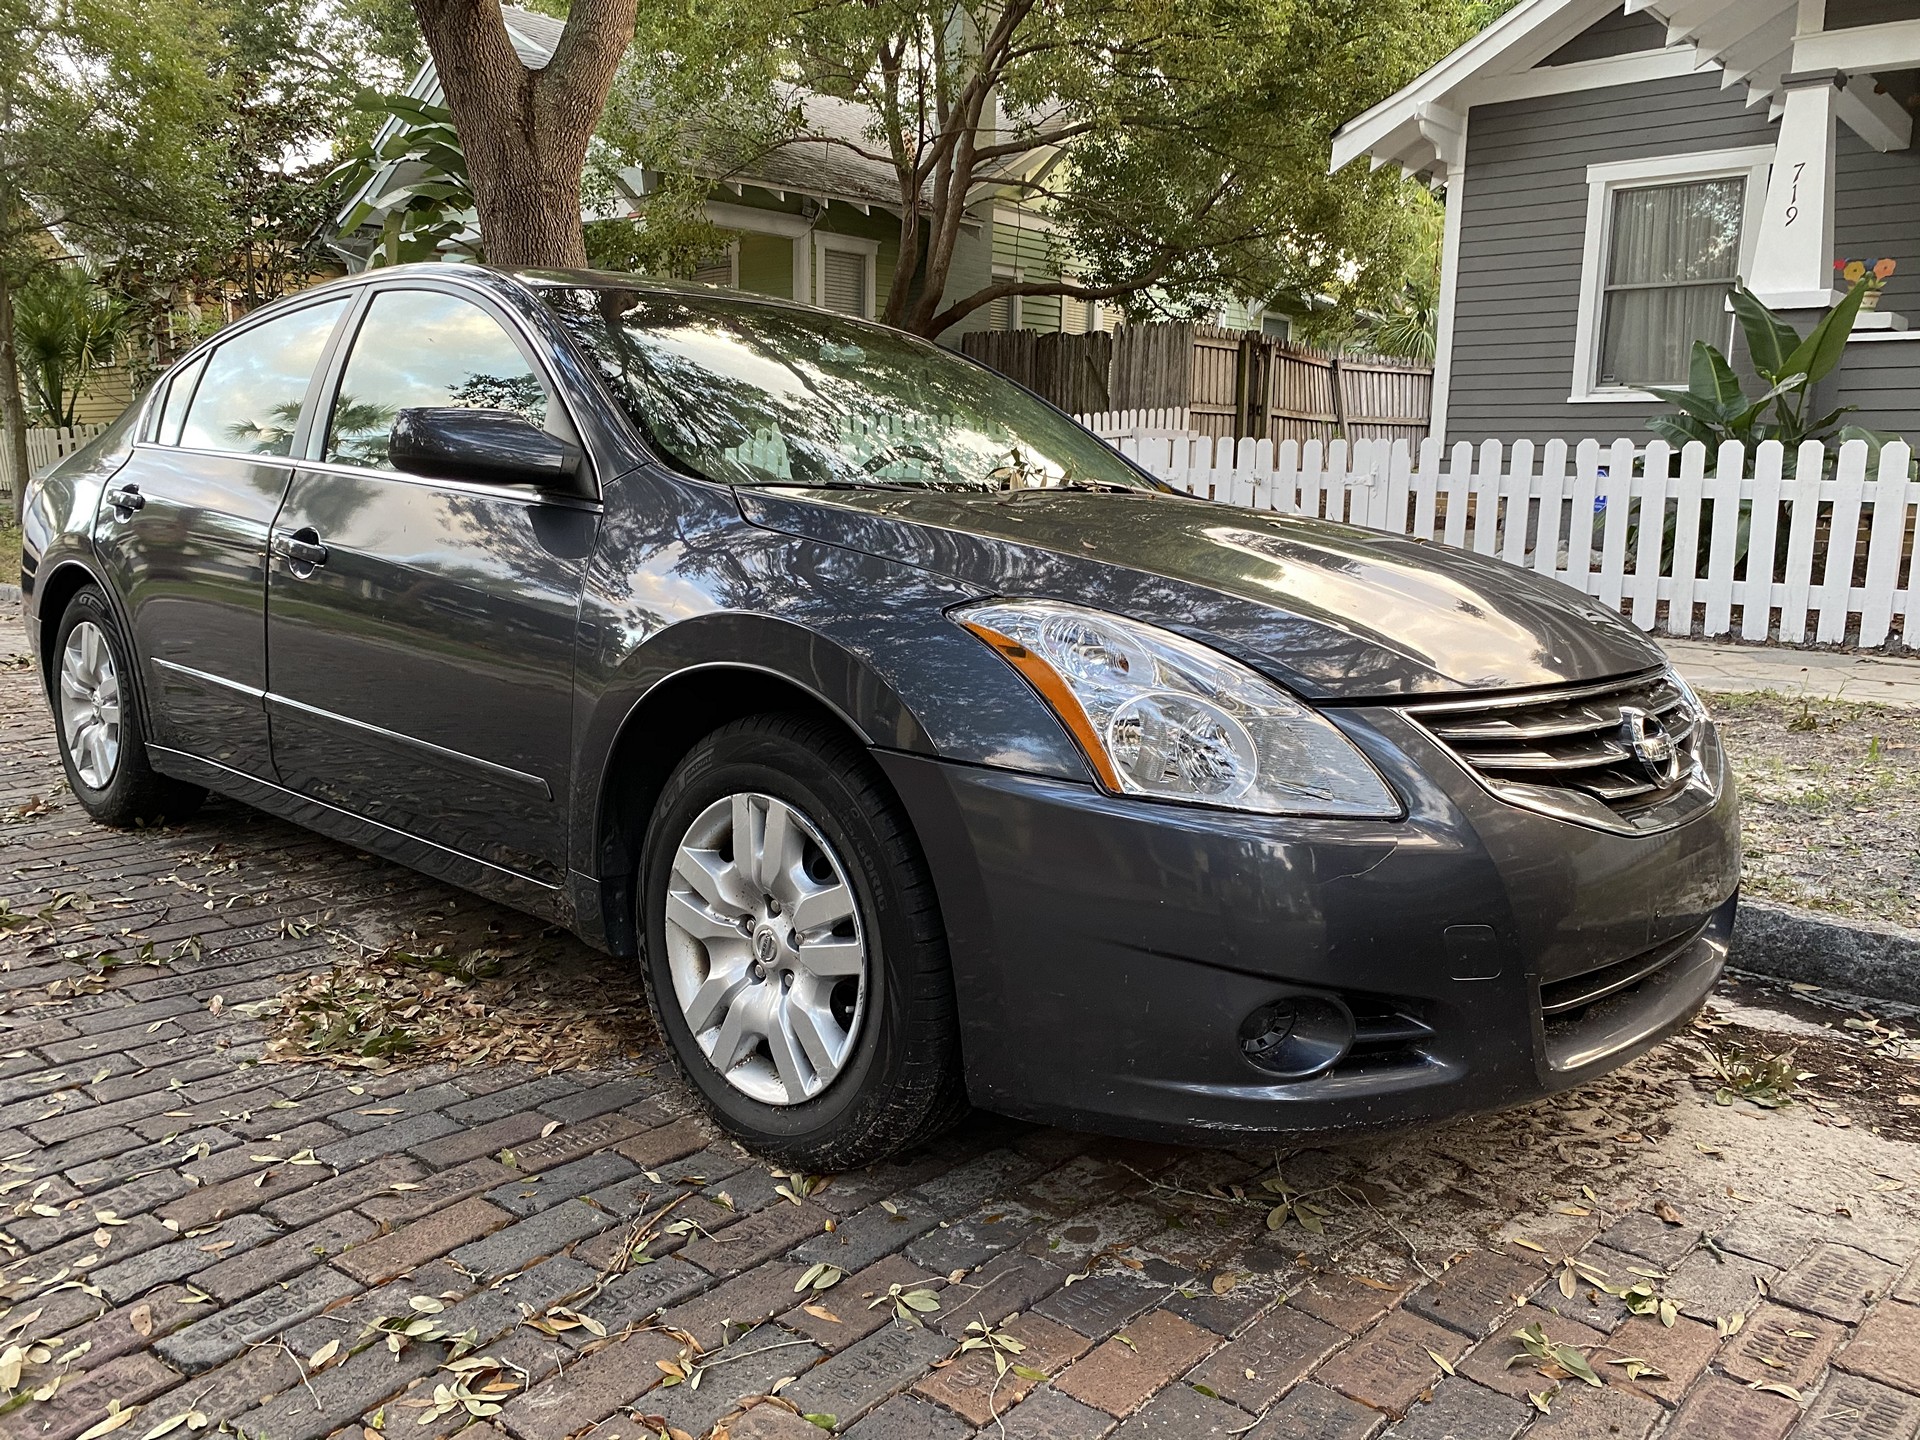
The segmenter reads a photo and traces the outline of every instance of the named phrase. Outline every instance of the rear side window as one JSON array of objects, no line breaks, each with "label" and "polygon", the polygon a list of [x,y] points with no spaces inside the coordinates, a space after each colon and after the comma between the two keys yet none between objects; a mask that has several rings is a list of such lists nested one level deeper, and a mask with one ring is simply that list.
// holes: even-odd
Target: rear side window
[{"label": "rear side window", "polygon": [[336,463],[385,468],[392,423],[400,409],[448,407],[506,410],[544,428],[550,404],[546,387],[513,339],[489,313],[466,299],[436,291],[396,290],[376,294],[355,337],[329,422],[325,459]]},{"label": "rear side window", "polygon": [[213,350],[187,408],[178,443],[184,446],[274,456],[288,455],[313,373],[331,332],[349,304],[344,298],[306,307],[247,330]]}]

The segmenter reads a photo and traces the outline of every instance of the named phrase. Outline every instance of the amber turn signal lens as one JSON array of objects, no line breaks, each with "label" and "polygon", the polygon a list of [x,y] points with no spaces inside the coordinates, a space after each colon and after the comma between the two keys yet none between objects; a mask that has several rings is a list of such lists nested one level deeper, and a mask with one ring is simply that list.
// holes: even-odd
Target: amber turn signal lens
[{"label": "amber turn signal lens", "polygon": [[1104,746],[1084,708],[1052,666],[1020,642],[975,621],[962,619],[963,626],[993,648],[1029,682],[1072,735],[1102,785],[1113,793],[1123,793],[1123,787]]}]

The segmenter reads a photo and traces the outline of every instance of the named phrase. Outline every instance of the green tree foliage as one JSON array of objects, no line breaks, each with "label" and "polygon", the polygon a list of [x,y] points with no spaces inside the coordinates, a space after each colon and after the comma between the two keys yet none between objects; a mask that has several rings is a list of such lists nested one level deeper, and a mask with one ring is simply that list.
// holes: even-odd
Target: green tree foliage
[{"label": "green tree foliage", "polygon": [[338,261],[321,248],[318,236],[341,196],[326,180],[338,156],[370,138],[380,117],[357,104],[369,88],[392,88],[413,72],[424,53],[407,0],[229,0],[214,11],[203,62],[219,94],[206,133],[207,181],[214,195],[207,225],[156,237],[117,256],[118,283],[146,306],[151,329],[178,331],[162,337],[157,360],[196,338],[195,327],[180,324],[183,313],[211,302],[216,319],[247,311],[297,287]]},{"label": "green tree foliage", "polygon": [[220,94],[206,63],[219,46],[205,9],[195,0],[0,0],[0,414],[14,473],[26,474],[25,419],[15,347],[14,291],[66,247],[108,256],[165,233],[194,233],[207,226],[214,194],[208,126]]},{"label": "green tree foliage", "polygon": [[22,377],[37,424],[68,428],[75,424],[75,408],[96,368],[114,362],[128,327],[128,308],[123,300],[77,263],[41,267],[32,273],[14,296],[15,337]]},{"label": "green tree foliage", "polygon": [[329,176],[343,195],[362,195],[340,223],[343,234],[352,234],[375,215],[381,216],[381,234],[368,262],[375,267],[434,259],[446,253],[458,258],[483,259],[477,239],[467,236],[467,217],[475,203],[465,158],[449,109],[402,95],[364,96],[357,106],[383,123],[390,118],[399,124],[392,134],[371,136]]},{"label": "green tree foliage", "polygon": [[[726,177],[772,147],[855,152],[886,165],[894,177],[904,261],[882,308],[888,321],[932,335],[1006,295],[1059,294],[1177,310],[1233,294],[1259,302],[1286,295],[1330,296],[1341,309],[1387,309],[1420,249],[1423,200],[1396,171],[1327,173],[1331,131],[1445,53],[1486,16],[1485,7],[1451,0],[933,0],[675,0],[648,8],[603,133],[627,155],[658,170]],[[1060,264],[1075,277],[1003,279],[943,300],[956,241],[986,185],[1051,212]],[[809,90],[857,102],[874,117],[861,135],[837,133],[810,118],[801,96]]]}]

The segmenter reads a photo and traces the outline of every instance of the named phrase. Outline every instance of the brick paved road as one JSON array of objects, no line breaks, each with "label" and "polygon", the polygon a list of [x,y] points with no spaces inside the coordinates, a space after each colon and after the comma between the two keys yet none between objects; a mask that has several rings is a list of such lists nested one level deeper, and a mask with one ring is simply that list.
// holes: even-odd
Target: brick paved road
[{"label": "brick paved road", "polygon": [[[824,1425],[861,1440],[1002,1436],[1015,1440],[1370,1437],[1818,1436],[1910,1440],[1920,1429],[1920,1150],[1815,1107],[1717,1106],[1680,1045],[1558,1102],[1393,1140],[1282,1151],[1146,1147],[978,1118],[922,1156],[831,1180],[806,1197],[705,1128],[643,1033],[628,1062],[598,1072],[420,1068],[373,1076],[309,1065],[259,1065],[261,1025],[238,1010],[329,959],[328,927],[377,943],[428,916],[459,945],[536,925],[223,802],[179,830],[119,835],[92,828],[59,789],[46,716],[25,671],[0,668],[0,898],[16,920],[0,937],[1,1380],[24,1353],[24,1374],[0,1427],[11,1440],[184,1436],[213,1426],[266,1440],[448,1435],[470,1421],[477,1440],[633,1440],[660,1433],[805,1440]],[[1543,1373],[1512,1336],[1527,1324],[1593,1367],[1603,1385]],[[135,955],[148,938],[172,964],[96,971],[79,963],[103,950]],[[1601,1281],[1672,1302],[1668,1318],[1633,1314]],[[908,1325],[890,1296],[916,1291],[938,1302]],[[795,1286],[818,1263],[846,1276],[803,1297]],[[611,976],[611,963],[578,954],[583,976]]]}]

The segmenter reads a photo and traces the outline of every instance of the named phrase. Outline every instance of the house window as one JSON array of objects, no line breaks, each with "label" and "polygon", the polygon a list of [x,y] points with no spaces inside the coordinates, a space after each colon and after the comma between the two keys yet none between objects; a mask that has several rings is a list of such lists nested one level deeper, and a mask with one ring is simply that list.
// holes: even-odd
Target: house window
[{"label": "house window", "polygon": [[1722,342],[1727,328],[1725,301],[1738,272],[1746,184],[1739,178],[1723,178],[1672,185],[1625,188],[1614,191],[1602,311],[1597,381],[1602,387],[1684,383],[1694,341]]},{"label": "house window", "polygon": [[823,308],[864,318],[873,318],[875,291],[874,271],[878,243],[857,238],[817,234],[817,302]]},{"label": "house window", "polygon": [[[990,302],[988,308],[988,328],[995,331],[1012,331],[1020,328],[1020,296],[1007,295]],[[997,282],[1018,280],[1020,276],[1018,271],[1010,267],[994,266],[993,279]]]},{"label": "house window", "polygon": [[1572,400],[1646,400],[1646,386],[1685,385],[1694,342],[1703,340],[1724,350],[1732,335],[1726,297],[1750,264],[1772,151],[1758,148],[1593,165],[1588,169],[1589,200]]},{"label": "house window", "polygon": [[738,267],[739,245],[737,241],[729,244],[725,250],[704,260],[694,271],[692,279],[697,282],[732,289],[738,289]]}]

